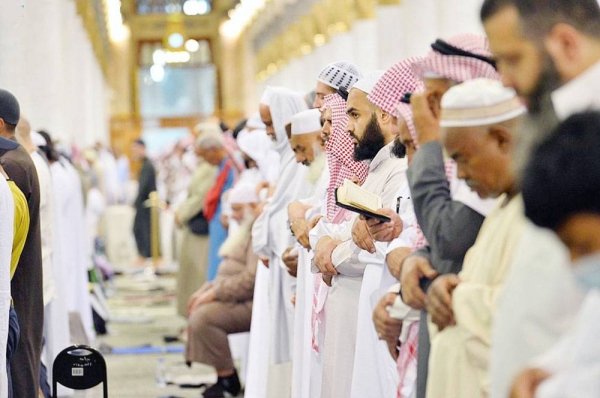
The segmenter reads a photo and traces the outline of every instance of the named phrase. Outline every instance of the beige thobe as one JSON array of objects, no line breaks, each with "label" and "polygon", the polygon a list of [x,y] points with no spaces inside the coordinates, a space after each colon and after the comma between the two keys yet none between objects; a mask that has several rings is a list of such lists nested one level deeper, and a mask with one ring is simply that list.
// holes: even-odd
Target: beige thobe
[{"label": "beige thobe", "polygon": [[215,182],[217,168],[205,162],[201,162],[194,172],[189,186],[188,197],[178,208],[176,213],[179,220],[184,229],[179,262],[179,271],[177,277],[177,309],[180,316],[186,317],[188,298],[203,285],[206,279],[209,245],[208,235],[204,236],[195,235],[186,224],[203,209],[205,195]]},{"label": "beige thobe", "polygon": [[526,223],[520,194],[502,207],[506,197],[502,195],[497,201],[495,209],[485,220],[473,246],[466,254],[462,270],[459,276],[461,281],[452,294],[453,308],[456,324],[438,333],[436,326],[430,323],[431,347],[427,388],[427,398],[472,398],[487,397],[489,393],[489,356],[491,341],[492,324],[496,310],[497,299],[502,290],[507,275],[513,262]]}]

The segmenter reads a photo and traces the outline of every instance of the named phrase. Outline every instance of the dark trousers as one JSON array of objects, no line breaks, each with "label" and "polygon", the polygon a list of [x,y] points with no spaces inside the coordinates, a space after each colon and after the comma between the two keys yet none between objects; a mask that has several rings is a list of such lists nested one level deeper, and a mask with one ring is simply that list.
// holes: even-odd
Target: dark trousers
[{"label": "dark trousers", "polygon": [[12,305],[10,309],[9,320],[9,326],[7,346],[6,357],[6,361],[8,380],[8,397],[11,398],[13,397],[12,384],[12,380],[10,367],[10,363],[11,359],[17,348],[19,341],[20,335],[20,331],[17,313]]}]

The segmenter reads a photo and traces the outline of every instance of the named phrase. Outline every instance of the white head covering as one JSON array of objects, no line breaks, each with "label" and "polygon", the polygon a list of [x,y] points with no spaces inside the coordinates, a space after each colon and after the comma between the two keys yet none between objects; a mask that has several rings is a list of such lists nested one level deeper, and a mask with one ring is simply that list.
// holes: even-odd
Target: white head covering
[{"label": "white head covering", "polygon": [[292,117],[292,135],[299,135],[313,133],[320,131],[322,127],[320,122],[321,114],[319,109],[310,109],[297,114]]},{"label": "white head covering", "polygon": [[254,129],[263,129],[263,131],[266,127],[262,121],[262,120],[259,113],[257,112],[256,112],[249,117],[246,124],[246,127]]},{"label": "white head covering", "polygon": [[369,95],[373,89],[376,85],[380,78],[384,75],[385,71],[383,70],[378,70],[367,75],[361,79],[356,82],[352,88],[360,90]]},{"label": "white head covering", "polygon": [[33,144],[38,147],[45,146],[47,145],[47,143],[43,136],[36,131],[31,131],[30,136],[31,134],[31,139]]},{"label": "white head covering", "polygon": [[240,181],[229,191],[228,200],[230,204],[246,204],[257,203],[259,200],[258,196],[256,192],[256,186],[247,182]]},{"label": "white head covering", "polygon": [[271,86],[267,86],[261,97],[260,101],[258,102],[263,105],[270,106],[271,102],[272,89],[275,88]]},{"label": "white head covering", "polygon": [[526,113],[526,109],[522,104],[514,90],[503,86],[501,82],[490,79],[480,78],[465,82],[450,89],[442,98],[441,105],[442,109],[440,127],[458,127],[483,126],[510,120]]},{"label": "white head covering", "polygon": [[293,91],[282,87],[272,87],[270,91],[270,104],[269,106],[272,120],[276,135],[278,145],[283,150],[284,149],[283,144],[289,148],[287,135],[284,127],[289,123],[294,115],[307,109],[307,105],[302,94]]},{"label": "white head covering", "polygon": [[259,164],[265,159],[269,151],[273,149],[273,141],[269,138],[264,130],[254,130],[251,132],[244,128],[238,135],[237,140],[238,148],[252,159]]},{"label": "white head covering", "polygon": [[363,76],[357,67],[352,63],[348,61],[338,61],[328,65],[319,73],[318,80],[319,81],[337,90],[339,87],[343,87],[349,90],[357,81],[363,77]]}]

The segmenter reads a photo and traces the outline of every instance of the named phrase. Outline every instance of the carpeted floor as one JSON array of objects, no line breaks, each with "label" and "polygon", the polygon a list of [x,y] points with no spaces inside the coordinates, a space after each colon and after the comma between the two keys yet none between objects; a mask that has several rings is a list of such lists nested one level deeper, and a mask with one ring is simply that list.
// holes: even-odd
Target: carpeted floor
[{"label": "carpeted floor", "polygon": [[[185,321],[176,315],[174,296],[175,276],[160,276],[153,279],[125,275],[117,277],[114,284],[115,294],[108,299],[113,320],[109,325],[109,334],[98,338],[95,346],[107,351],[105,355],[108,368],[108,376],[109,398],[151,398],[164,397],[174,398],[179,397],[184,398],[201,396],[199,388],[188,389],[173,385],[160,388],[155,381],[159,358],[164,358],[166,379],[178,384],[185,383],[194,384],[215,382],[217,376],[211,368],[195,363],[191,369],[185,365],[182,352],[183,342],[164,344],[163,335],[177,335],[181,328],[185,326]],[[99,386],[92,390],[76,394],[77,397],[101,397],[101,390]],[[139,353],[116,354],[108,352],[111,347],[116,352],[131,351]]]}]

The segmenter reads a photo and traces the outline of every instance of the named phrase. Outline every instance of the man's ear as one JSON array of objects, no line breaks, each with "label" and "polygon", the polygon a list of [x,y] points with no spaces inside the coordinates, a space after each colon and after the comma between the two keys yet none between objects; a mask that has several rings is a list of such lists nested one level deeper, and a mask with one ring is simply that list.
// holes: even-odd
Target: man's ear
[{"label": "man's ear", "polygon": [[377,107],[376,112],[378,118],[381,122],[381,124],[387,124],[392,123],[394,122],[393,117],[393,116],[382,109]]},{"label": "man's ear", "polygon": [[504,153],[508,153],[512,150],[513,136],[510,130],[504,126],[500,125],[493,125],[488,129],[488,133],[491,138],[497,143],[499,149]]},{"label": "man's ear", "polygon": [[549,34],[545,37],[544,42],[545,48],[552,59],[556,68],[565,80],[569,80],[579,72],[580,64],[584,55],[585,50],[584,48],[582,34],[573,27],[564,23],[559,23],[553,27]]}]

